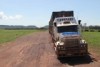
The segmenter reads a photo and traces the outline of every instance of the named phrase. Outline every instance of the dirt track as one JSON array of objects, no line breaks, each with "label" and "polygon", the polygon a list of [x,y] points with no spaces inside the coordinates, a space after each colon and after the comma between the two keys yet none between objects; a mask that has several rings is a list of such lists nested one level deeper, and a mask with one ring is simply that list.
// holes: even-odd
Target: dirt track
[{"label": "dirt track", "polygon": [[0,67],[100,67],[100,61],[97,60],[97,61],[92,58],[91,56],[83,57],[84,58],[80,57],[67,58],[57,59],[57,58],[53,48],[53,43],[52,43],[49,35],[48,32],[41,32],[39,33],[35,33],[25,36],[21,37],[16,40],[12,42],[6,43],[6,45],[0,47]]}]

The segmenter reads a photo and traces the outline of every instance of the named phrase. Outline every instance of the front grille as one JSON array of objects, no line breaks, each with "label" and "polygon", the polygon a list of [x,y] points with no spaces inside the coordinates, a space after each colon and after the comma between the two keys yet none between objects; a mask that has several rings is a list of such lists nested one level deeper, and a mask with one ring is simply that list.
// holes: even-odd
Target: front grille
[{"label": "front grille", "polygon": [[80,44],[79,39],[64,39],[63,41],[65,46],[68,47],[75,47],[79,46],[79,42]]}]

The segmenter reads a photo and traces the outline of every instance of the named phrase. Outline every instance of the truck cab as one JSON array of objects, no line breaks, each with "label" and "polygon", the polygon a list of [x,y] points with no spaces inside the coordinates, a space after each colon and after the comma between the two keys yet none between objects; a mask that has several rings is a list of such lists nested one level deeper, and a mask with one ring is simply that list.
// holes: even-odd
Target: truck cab
[{"label": "truck cab", "polygon": [[80,26],[76,21],[74,17],[58,17],[57,19],[56,17],[53,23],[53,27],[54,37],[53,36],[55,43],[55,50],[57,54],[59,57],[74,56],[83,56],[87,54],[87,45],[86,41],[82,39],[80,29],[81,29]]}]

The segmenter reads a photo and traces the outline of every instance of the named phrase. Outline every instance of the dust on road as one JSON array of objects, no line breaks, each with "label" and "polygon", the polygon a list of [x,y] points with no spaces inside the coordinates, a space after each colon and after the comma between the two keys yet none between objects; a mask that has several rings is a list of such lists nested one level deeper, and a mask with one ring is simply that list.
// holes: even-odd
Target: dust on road
[{"label": "dust on road", "polygon": [[100,67],[100,62],[98,61],[94,61],[92,57],[91,56],[83,57],[79,57],[67,58],[63,58],[57,59],[57,57],[53,48],[53,44],[50,37],[49,33],[47,31],[45,32],[41,32],[30,34],[26,36],[23,36],[19,38],[12,42],[5,43],[5,45],[0,47],[0,67],[90,67],[88,66],[93,67]]}]

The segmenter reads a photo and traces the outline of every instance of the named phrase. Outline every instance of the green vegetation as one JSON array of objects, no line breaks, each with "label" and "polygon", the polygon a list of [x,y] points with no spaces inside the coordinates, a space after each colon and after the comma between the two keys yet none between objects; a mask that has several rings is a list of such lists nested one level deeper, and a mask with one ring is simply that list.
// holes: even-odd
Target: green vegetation
[{"label": "green vegetation", "polygon": [[94,50],[94,52],[100,53],[100,32],[83,32],[83,37],[88,43],[89,48],[93,50]]},{"label": "green vegetation", "polygon": [[0,30],[0,44],[3,43],[11,41],[21,36],[34,32],[41,31],[39,30]]}]

